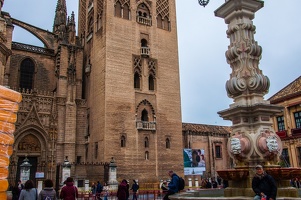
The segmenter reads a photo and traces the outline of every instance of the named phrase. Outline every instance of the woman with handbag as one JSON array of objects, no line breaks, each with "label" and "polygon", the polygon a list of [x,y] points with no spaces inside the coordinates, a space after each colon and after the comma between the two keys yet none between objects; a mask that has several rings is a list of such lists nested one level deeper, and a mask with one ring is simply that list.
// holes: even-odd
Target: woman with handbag
[{"label": "woman with handbag", "polygon": [[62,188],[60,195],[60,198],[64,200],[74,200],[78,198],[78,190],[76,186],[74,186],[73,179],[74,178],[68,177],[65,182],[66,185]]}]

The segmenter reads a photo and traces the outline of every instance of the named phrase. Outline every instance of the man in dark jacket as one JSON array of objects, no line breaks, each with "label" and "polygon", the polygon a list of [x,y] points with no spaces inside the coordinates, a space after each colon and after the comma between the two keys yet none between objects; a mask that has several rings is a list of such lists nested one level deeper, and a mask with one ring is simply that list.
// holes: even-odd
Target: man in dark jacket
[{"label": "man in dark jacket", "polygon": [[171,170],[168,173],[171,178],[171,182],[169,182],[168,186],[168,190],[166,194],[163,199],[164,200],[169,200],[169,195],[172,195],[178,192],[179,184],[179,179],[178,175]]},{"label": "man in dark jacket", "polygon": [[262,166],[261,165],[257,165],[256,168],[256,173],[252,181],[252,188],[255,193],[255,195],[254,200],[260,200],[264,195],[266,198],[266,200],[276,200],[277,190],[277,186],[275,181],[273,177],[265,172],[264,171]]}]

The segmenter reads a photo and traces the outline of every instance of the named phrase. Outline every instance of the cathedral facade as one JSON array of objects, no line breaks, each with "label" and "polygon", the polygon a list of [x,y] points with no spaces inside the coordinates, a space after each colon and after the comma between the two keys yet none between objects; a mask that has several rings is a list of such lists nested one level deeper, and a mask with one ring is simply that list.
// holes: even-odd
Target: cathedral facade
[{"label": "cathedral facade", "polygon": [[[25,158],[32,164],[30,178],[36,180],[37,171],[44,174],[44,178],[55,180],[57,185],[63,183],[62,168],[67,160],[71,165],[71,176],[81,183],[85,180],[108,180],[108,165],[113,157],[118,169],[118,179],[137,179],[144,182],[157,182],[162,177],[167,177],[166,172],[171,169],[181,174],[183,170],[183,152],[180,89],[175,0],[158,0],[154,1],[136,0],[80,0],[78,22],[76,24],[74,14],[68,15],[66,9],[66,0],[58,0],[54,16],[53,31],[48,31],[14,18],[9,12],[1,10],[5,0],[1,0],[0,37],[1,57],[0,84],[20,92],[23,98],[19,106],[18,118],[16,123],[15,140],[9,168],[9,180],[12,185],[20,178],[20,166]],[[33,34],[43,43],[44,47],[14,42],[12,36],[15,26],[19,26]]]}]

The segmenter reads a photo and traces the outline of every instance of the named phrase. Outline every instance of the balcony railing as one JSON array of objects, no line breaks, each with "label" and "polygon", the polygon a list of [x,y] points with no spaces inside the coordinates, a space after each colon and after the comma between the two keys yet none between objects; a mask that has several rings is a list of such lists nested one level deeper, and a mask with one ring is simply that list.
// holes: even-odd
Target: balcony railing
[{"label": "balcony railing", "polygon": [[293,136],[301,137],[301,128],[297,128],[295,129],[291,129],[292,133],[292,137]]},{"label": "balcony railing", "polygon": [[150,52],[150,48],[148,47],[141,47],[141,56],[149,56]]},{"label": "balcony railing", "polygon": [[151,26],[152,25],[152,21],[151,18],[139,16],[137,16],[137,22],[141,24],[148,25],[146,26]]},{"label": "balcony railing", "polygon": [[136,121],[136,128],[139,130],[156,130],[156,122],[140,121]]},{"label": "balcony railing", "polygon": [[287,136],[287,131],[285,130],[281,131],[276,132],[276,134],[281,138],[286,138]]}]

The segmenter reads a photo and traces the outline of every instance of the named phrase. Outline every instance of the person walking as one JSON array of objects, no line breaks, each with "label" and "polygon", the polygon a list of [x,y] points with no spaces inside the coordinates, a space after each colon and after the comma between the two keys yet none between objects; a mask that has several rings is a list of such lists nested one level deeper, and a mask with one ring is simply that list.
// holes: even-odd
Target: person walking
[{"label": "person walking", "polygon": [[19,198],[19,200],[36,200],[38,198],[38,194],[37,190],[34,185],[34,182],[31,180],[27,180],[25,183],[24,187],[21,191]]},{"label": "person walking", "polygon": [[65,182],[66,185],[61,189],[60,198],[64,200],[76,200],[74,199],[78,198],[78,190],[76,186],[74,186],[73,179],[72,177],[68,177]]},{"label": "person walking", "polygon": [[49,179],[46,179],[44,182],[44,189],[39,193],[38,200],[57,200],[56,193],[56,192],[53,187],[53,181]]},{"label": "person walking", "polygon": [[139,186],[135,180],[133,180],[133,183],[131,189],[133,192],[133,200],[137,200],[137,194],[139,187]]},{"label": "person walking", "polygon": [[100,181],[97,181],[96,192],[96,196],[98,200],[101,200],[101,194],[103,190],[103,186],[101,185]]},{"label": "person walking", "polygon": [[127,180],[123,179],[119,185],[118,188],[117,192],[117,196],[118,200],[127,200],[129,197],[129,191],[128,187]]},{"label": "person walking", "polygon": [[260,165],[255,166],[256,172],[252,180],[252,188],[255,193],[255,195],[254,200],[260,200],[263,198],[262,197],[267,199],[265,200],[276,200],[277,190],[277,186],[275,181],[273,177],[265,172],[263,169],[264,168]]},{"label": "person walking", "polygon": [[171,170],[168,173],[168,174],[171,178],[171,180],[168,185],[168,190],[163,199],[164,200],[170,200],[169,197],[169,196],[174,194],[178,192],[180,190],[178,189],[179,183],[179,176]]}]

